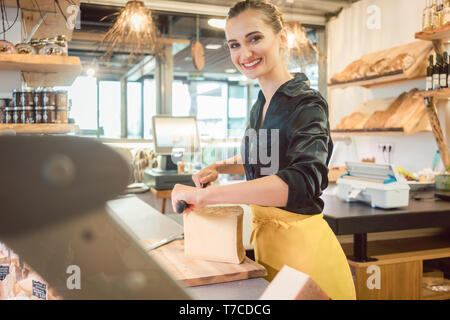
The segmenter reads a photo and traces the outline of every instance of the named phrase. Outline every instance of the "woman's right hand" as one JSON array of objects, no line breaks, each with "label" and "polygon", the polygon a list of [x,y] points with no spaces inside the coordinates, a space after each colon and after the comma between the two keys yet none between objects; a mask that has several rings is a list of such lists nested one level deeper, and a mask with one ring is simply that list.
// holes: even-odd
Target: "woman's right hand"
[{"label": "woman's right hand", "polygon": [[196,187],[201,187],[201,184],[205,185],[208,183],[215,181],[218,177],[218,172],[215,165],[213,164],[205,168],[193,175],[192,174],[193,183],[194,181]]}]

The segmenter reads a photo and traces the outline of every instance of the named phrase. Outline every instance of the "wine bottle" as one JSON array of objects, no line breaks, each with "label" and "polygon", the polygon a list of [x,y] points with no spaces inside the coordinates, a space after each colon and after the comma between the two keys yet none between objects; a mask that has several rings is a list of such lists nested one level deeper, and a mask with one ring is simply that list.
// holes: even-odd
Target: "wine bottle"
[{"label": "wine bottle", "polygon": [[436,54],[436,62],[433,68],[433,90],[438,90],[440,87],[440,62],[441,58],[440,54]]},{"label": "wine bottle", "polygon": [[448,53],[446,52],[444,52],[443,57],[443,59],[441,63],[440,72],[440,88],[447,88],[448,86],[447,79],[448,61]]},{"label": "wine bottle", "polygon": [[426,86],[426,90],[428,91],[433,90],[433,55],[430,55],[429,58],[429,65],[427,68]]},{"label": "wine bottle", "polygon": [[431,0],[427,0],[426,2],[426,6],[423,11],[422,30],[425,31],[431,29],[431,21],[432,15],[431,4],[432,6]]}]

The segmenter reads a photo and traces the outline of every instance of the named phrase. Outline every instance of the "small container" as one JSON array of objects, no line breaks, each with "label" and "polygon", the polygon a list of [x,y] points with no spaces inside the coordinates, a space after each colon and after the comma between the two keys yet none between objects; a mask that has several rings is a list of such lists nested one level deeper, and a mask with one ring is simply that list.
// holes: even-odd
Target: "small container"
[{"label": "small container", "polygon": [[30,88],[26,88],[22,91],[21,96],[21,103],[22,103],[20,107],[24,108],[22,107],[34,106],[34,91]]},{"label": "small container", "polygon": [[6,106],[0,106],[0,124],[2,124],[6,123]]},{"label": "small container", "polygon": [[55,107],[44,107],[42,113],[42,123],[55,123],[56,119],[56,112]]},{"label": "small container", "polygon": [[35,107],[35,123],[43,123],[43,107],[39,106],[37,107]]},{"label": "small container", "polygon": [[63,48],[56,44],[56,42],[54,39],[50,39],[46,42],[48,43],[40,49],[39,52],[40,55],[50,55],[63,56],[64,54]]},{"label": "small container", "polygon": [[16,54],[17,52],[17,51],[13,43],[3,40],[1,40],[0,43],[0,54]]},{"label": "small container", "polygon": [[14,91],[13,89],[13,107],[19,108],[17,107],[22,107],[21,97],[22,93],[22,91],[20,90],[15,89]]},{"label": "small container", "polygon": [[67,40],[65,35],[59,35],[56,39],[56,44],[60,46],[63,52],[63,54],[67,56],[68,54],[68,45]]},{"label": "small container", "polygon": [[35,49],[31,44],[25,43],[20,43],[15,46],[18,54],[34,55],[36,54],[36,50]]},{"label": "small container", "polygon": [[44,45],[41,40],[37,39],[32,39],[30,42],[30,44],[34,49],[37,55],[39,52],[39,51],[43,46]]},{"label": "small container", "polygon": [[6,109],[5,107],[5,122],[6,124],[10,124],[14,123],[13,120],[14,108],[7,107]]},{"label": "small container", "polygon": [[58,90],[60,91],[56,91],[56,107],[59,108],[67,108],[68,106],[68,92],[63,90]]},{"label": "small container", "polygon": [[56,105],[56,96],[55,91],[51,88],[45,88],[42,90],[43,100],[43,107],[55,107]]},{"label": "small container", "polygon": [[12,123],[16,124],[20,124],[22,119],[21,120],[22,109],[20,108],[15,108],[13,109],[12,118]]},{"label": "small container", "polygon": [[28,107],[24,107],[21,111],[21,123],[28,124],[36,123],[35,122],[35,114],[34,107],[32,106],[26,106]]},{"label": "small container", "polygon": [[56,118],[55,123],[68,123],[68,112],[67,108],[58,108],[57,106],[56,111]]},{"label": "small container", "polygon": [[40,106],[38,107],[43,107],[43,93],[41,89],[37,89],[39,90],[35,90],[34,95],[34,105],[35,107]]}]

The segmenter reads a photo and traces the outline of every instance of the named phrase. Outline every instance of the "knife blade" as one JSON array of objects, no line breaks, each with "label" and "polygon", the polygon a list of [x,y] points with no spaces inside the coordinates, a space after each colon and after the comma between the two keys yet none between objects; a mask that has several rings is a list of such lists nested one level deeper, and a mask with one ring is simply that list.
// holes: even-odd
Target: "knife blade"
[{"label": "knife blade", "polygon": [[182,234],[176,234],[168,237],[153,244],[146,247],[145,246],[145,251],[150,251],[176,240],[180,240],[184,239],[184,233],[180,233]]}]

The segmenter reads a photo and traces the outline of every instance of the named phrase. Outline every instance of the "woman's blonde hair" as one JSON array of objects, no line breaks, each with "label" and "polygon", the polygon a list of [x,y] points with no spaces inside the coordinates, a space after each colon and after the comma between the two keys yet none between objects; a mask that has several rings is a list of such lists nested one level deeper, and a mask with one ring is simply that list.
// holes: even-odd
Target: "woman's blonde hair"
[{"label": "woman's blonde hair", "polygon": [[228,11],[227,20],[237,16],[241,13],[249,9],[257,10],[263,13],[265,17],[263,19],[267,24],[271,26],[275,33],[278,33],[284,28],[285,24],[281,11],[274,5],[264,0],[246,0],[238,2]]}]

